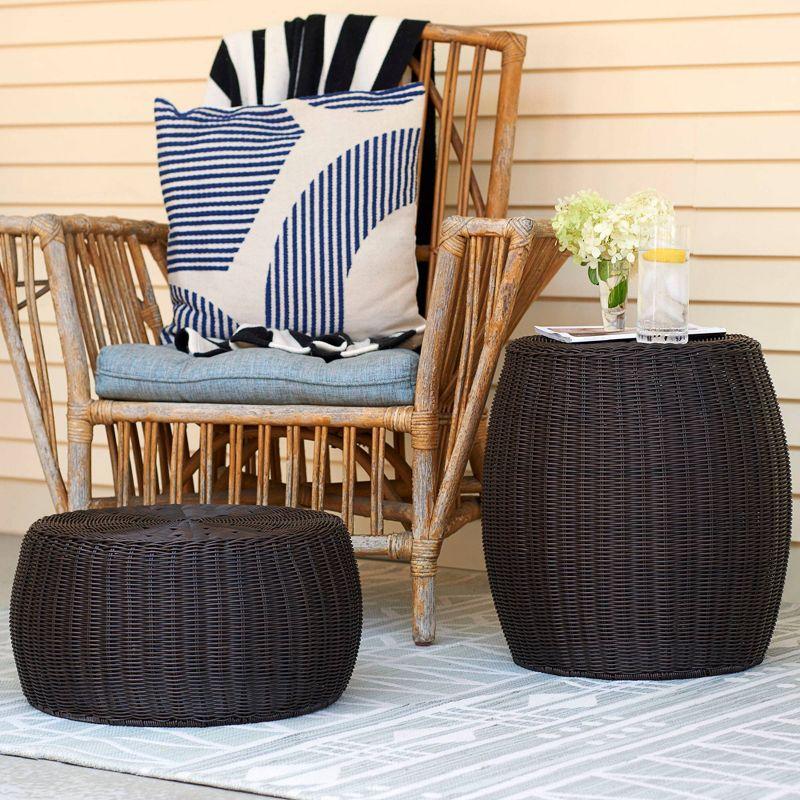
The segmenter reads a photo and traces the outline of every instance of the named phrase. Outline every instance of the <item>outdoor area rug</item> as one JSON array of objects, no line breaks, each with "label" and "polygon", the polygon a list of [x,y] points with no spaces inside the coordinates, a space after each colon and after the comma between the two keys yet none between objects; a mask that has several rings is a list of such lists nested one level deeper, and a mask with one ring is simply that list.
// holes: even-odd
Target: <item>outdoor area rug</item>
[{"label": "outdoor area rug", "polygon": [[511,663],[482,574],[442,570],[438,645],[417,648],[410,642],[408,567],[361,561],[366,608],[363,644],[351,685],[338,704],[310,716],[279,722],[201,729],[152,729],[99,726],[53,718],[30,708],[21,695],[11,653],[5,612],[0,647],[0,752],[301,800],[406,800],[637,799],[771,800],[800,797],[800,605],[784,606],[766,663],[745,673],[690,681],[618,682],[562,678],[525,671]]}]

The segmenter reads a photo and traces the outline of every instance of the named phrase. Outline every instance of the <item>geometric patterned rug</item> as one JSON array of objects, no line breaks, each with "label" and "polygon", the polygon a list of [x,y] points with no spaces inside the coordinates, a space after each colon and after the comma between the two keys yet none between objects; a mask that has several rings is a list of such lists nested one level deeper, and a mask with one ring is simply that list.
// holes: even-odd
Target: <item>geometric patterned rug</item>
[{"label": "geometric patterned rug", "polygon": [[800,605],[784,605],[766,662],[746,673],[686,681],[650,682],[609,682],[555,677],[522,670],[510,660],[482,574],[442,570],[439,597],[438,645],[420,649],[411,644],[408,623],[410,603],[406,566],[361,561],[365,601],[365,632],[353,680],[342,699],[329,709],[294,720],[206,729],[152,729],[100,726],[53,718],[28,707],[21,695],[8,640],[6,613],[0,633],[0,752],[300,800],[672,800],[775,800],[800,797]]}]

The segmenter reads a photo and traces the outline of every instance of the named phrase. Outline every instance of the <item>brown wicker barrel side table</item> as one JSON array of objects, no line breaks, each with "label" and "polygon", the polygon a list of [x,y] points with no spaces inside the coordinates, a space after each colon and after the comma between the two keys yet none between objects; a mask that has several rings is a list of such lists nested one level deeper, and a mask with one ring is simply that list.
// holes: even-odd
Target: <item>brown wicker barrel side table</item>
[{"label": "brown wicker barrel side table", "polygon": [[729,335],[679,345],[641,345],[629,341],[570,345],[539,337],[520,338],[509,346],[490,421],[484,480],[484,548],[494,601],[514,660],[525,668],[562,675],[620,679],[690,678],[739,671],[762,662],[776,621],[788,559],[791,499],[788,454],[779,408],[759,344],[745,336]]},{"label": "brown wicker barrel side table", "polygon": [[96,723],[148,726],[201,726],[244,723],[287,718],[324,708],[340,698],[352,674],[360,641],[362,610],[358,571],[349,536],[341,520],[322,512],[270,507],[200,505],[147,507],[73,512],[46,517],[33,525],[24,539],[12,593],[10,622],[14,655],[24,695],[33,707],[53,715]]}]

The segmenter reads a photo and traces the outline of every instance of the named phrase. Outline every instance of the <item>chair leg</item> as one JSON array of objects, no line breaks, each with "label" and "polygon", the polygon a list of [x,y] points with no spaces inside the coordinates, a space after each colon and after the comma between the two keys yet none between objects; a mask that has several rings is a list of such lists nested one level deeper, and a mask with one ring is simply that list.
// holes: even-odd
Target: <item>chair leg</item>
[{"label": "chair leg", "polygon": [[442,537],[433,530],[433,509],[435,501],[435,463],[429,430],[428,437],[416,442],[412,433],[413,465],[412,489],[414,513],[410,571],[412,586],[412,633],[415,644],[422,646],[433,644],[435,637],[435,578],[439,553],[441,549]]},{"label": "chair leg", "polygon": [[85,420],[73,417],[68,417],[68,484],[69,510],[79,510],[88,508],[91,501],[91,448],[93,429],[92,425]]},{"label": "chair leg", "polygon": [[435,580],[438,557],[441,547],[441,541],[437,540],[415,538],[412,543],[411,569],[413,613],[412,624],[413,639],[416,645],[424,646],[433,644],[435,637]]}]

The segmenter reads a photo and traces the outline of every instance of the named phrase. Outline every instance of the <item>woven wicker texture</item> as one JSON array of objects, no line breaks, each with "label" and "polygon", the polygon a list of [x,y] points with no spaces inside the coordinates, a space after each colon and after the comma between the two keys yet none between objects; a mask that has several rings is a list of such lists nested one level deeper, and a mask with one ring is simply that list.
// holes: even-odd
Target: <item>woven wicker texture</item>
[{"label": "woven wicker texture", "polygon": [[568,345],[534,336],[510,344],[491,416],[485,475],[484,546],[493,597],[515,662],[527,668],[564,675],[627,679],[695,677],[742,670],[761,662],[774,627],[786,569],[790,539],[790,486],[787,444],[773,388],[758,342],[737,335],[693,341],[683,346],[639,345],[633,342]]},{"label": "woven wicker texture", "polygon": [[47,517],[34,524],[24,539],[12,593],[10,622],[14,654],[23,692],[31,705],[50,714],[85,721],[127,725],[200,726],[254,722],[295,716],[326,707],[340,698],[351,676],[359,646],[362,618],[359,576],[347,530],[337,517],[307,510],[248,506],[172,506],[70,512]]}]

